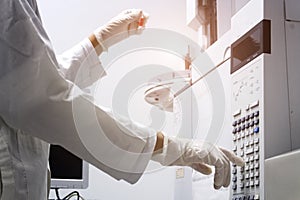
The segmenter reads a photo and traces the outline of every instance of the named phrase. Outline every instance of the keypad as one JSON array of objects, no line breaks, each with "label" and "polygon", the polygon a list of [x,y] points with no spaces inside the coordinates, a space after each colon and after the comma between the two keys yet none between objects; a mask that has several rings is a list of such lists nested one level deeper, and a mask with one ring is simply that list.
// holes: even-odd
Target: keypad
[{"label": "keypad", "polygon": [[260,173],[260,130],[260,122],[259,102],[255,101],[244,109],[239,109],[239,112],[235,112],[234,117],[232,124],[232,136],[234,145],[233,147],[233,151],[236,155],[240,156],[244,159],[245,163],[245,167],[239,167],[234,164],[232,171],[232,194],[233,192],[232,200],[259,200]]},{"label": "keypad", "polygon": [[233,197],[232,196],[232,200],[259,200],[259,195],[257,194],[253,195],[249,194],[251,195],[240,195]]}]

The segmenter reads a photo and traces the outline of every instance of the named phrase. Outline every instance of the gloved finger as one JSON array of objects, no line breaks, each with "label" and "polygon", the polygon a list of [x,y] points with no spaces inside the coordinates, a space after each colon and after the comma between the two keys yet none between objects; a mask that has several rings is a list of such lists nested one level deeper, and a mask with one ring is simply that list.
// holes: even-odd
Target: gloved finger
[{"label": "gloved finger", "polygon": [[128,32],[132,33],[130,34],[135,34],[139,27],[139,21],[133,21],[135,22],[131,22],[128,26]]},{"label": "gloved finger", "polygon": [[215,169],[214,182],[214,188],[216,189],[220,189],[223,185],[225,173],[224,169],[224,165],[222,161],[220,160],[219,159],[215,165]]},{"label": "gloved finger", "polygon": [[221,187],[222,186],[218,186],[214,184],[214,189],[219,190]]},{"label": "gloved finger", "polygon": [[228,187],[230,183],[230,177],[231,173],[230,168],[230,161],[222,151],[220,152],[223,156],[223,171],[224,169],[223,174],[224,172],[223,177],[223,181],[222,186],[224,187]]},{"label": "gloved finger", "polygon": [[225,166],[225,174],[223,182],[224,182],[223,186],[226,187],[228,187],[230,185],[231,177],[231,170],[229,160],[228,162]]},{"label": "gloved finger", "polygon": [[232,152],[226,149],[219,147],[220,149],[227,157],[231,162],[237,164],[239,166],[244,166],[244,164],[245,164],[243,159],[242,158],[237,156]]},{"label": "gloved finger", "polygon": [[208,175],[212,173],[212,171],[211,167],[203,163],[193,163],[191,166],[192,168],[201,173],[205,175]]},{"label": "gloved finger", "polygon": [[123,11],[120,17],[121,18],[123,22],[127,22],[127,24],[129,24],[135,22],[139,22],[140,19],[143,15],[143,11],[140,9],[129,9],[131,10],[127,10]]}]

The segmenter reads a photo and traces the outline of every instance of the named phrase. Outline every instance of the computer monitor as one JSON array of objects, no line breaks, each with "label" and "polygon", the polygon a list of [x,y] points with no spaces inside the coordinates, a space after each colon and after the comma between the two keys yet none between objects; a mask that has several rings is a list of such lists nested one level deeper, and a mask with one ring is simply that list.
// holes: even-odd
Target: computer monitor
[{"label": "computer monitor", "polygon": [[62,147],[57,145],[50,145],[50,151],[49,162],[51,173],[51,188],[55,188],[76,189],[86,189],[88,186],[88,163],[79,158]]}]

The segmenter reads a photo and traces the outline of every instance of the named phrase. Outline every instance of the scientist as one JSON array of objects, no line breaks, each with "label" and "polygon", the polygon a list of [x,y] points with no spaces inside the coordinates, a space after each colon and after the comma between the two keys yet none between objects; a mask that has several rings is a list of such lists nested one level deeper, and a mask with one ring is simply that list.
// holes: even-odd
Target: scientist
[{"label": "scientist", "polygon": [[[166,137],[161,133],[131,122],[93,104],[93,100],[79,88],[84,88],[100,78],[103,73],[98,56],[102,52],[117,42],[131,35],[139,32],[139,21],[142,17],[146,21],[147,16],[140,10],[127,10],[117,16],[105,25],[96,30],[92,35],[58,58],[55,55],[48,37],[42,25],[37,5],[35,0],[0,0],[0,185],[0,198],[4,200],[38,200],[47,199],[47,166],[49,143],[61,145],[76,155],[118,180],[122,179],[130,183],[136,183],[145,169],[150,159],[154,160],[164,165],[189,166],[204,174],[212,173],[210,166],[215,166],[214,184],[215,188],[227,187],[230,183],[230,162],[243,165],[241,158],[235,156],[232,152],[207,143]],[[96,141],[98,145],[88,146],[81,140],[85,135],[92,141]],[[76,114],[80,113],[80,126],[76,122]],[[119,34],[121,35],[117,39],[109,40]],[[75,81],[77,75],[80,81]],[[80,71],[81,66],[85,68]],[[74,109],[79,112],[74,113]]]}]

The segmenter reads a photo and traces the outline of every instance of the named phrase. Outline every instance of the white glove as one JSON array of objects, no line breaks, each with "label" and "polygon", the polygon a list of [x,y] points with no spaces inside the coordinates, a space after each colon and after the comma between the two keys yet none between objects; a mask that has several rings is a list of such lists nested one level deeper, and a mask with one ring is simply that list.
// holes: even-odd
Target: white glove
[{"label": "white glove", "polygon": [[94,33],[98,42],[102,47],[104,51],[111,46],[134,34],[140,34],[144,28],[146,23],[149,16],[144,12],[140,9],[130,9],[122,12],[118,15],[112,19],[105,25],[95,30]]},{"label": "white glove", "polygon": [[159,152],[155,152],[152,157],[152,160],[156,161],[165,166],[187,166],[191,167],[199,172],[207,175],[212,172],[210,166],[215,166],[214,185],[214,189],[219,189],[223,186],[224,187],[228,187],[230,183],[231,177],[230,162],[231,162],[240,166],[244,166],[244,162],[242,158],[238,157],[232,152],[228,150],[221,148],[209,143],[184,139],[173,138],[169,138],[164,135],[164,145],[163,149]]}]

